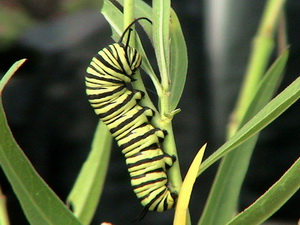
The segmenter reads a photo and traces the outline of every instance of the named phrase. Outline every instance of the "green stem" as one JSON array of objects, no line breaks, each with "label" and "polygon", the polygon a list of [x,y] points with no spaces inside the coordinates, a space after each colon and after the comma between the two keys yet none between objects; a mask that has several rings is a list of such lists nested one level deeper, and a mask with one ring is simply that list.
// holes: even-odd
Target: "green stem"
[{"label": "green stem", "polygon": [[[171,122],[172,118],[168,115],[169,111],[169,96],[168,92],[169,90],[169,86],[167,77],[168,73],[167,70],[167,66],[164,60],[162,60],[164,64],[163,67],[164,79],[161,80],[164,85],[157,84],[154,86],[159,86],[159,90],[160,90],[158,94],[161,107],[161,112],[159,113],[155,108],[145,89],[144,85],[139,72],[137,71],[136,75],[137,79],[133,84],[134,88],[145,92],[145,96],[141,102],[142,105],[146,105],[150,107],[155,110],[155,115],[152,119],[151,122],[154,126],[166,131],[168,133],[165,138],[162,145],[162,149],[168,154],[176,157],[176,160],[173,165],[168,172],[170,182],[172,190],[179,194],[180,189],[182,184],[182,180],[179,165],[179,161],[176,149],[176,146]],[[124,0],[124,24],[125,26],[134,20],[133,16],[134,8],[133,0]],[[136,45],[135,41],[131,38],[130,42],[130,46],[135,47]],[[159,27],[153,27],[153,29],[157,29],[162,28],[163,24],[160,24]],[[190,218],[188,217],[189,225],[190,223]],[[163,31],[160,31],[161,36]]]},{"label": "green stem", "polygon": [[274,48],[274,42],[273,38],[278,19],[284,4],[286,0],[268,0],[262,19],[262,21],[260,25],[256,36],[254,39],[252,50],[249,62],[239,98],[236,107],[234,111],[233,121],[229,124],[228,135],[230,137],[236,132],[239,127],[243,117],[244,116],[253,97],[254,92],[253,91],[257,85],[266,70],[269,60],[271,54]]},{"label": "green stem", "polygon": [[[240,151],[236,151],[229,154],[224,157],[220,165],[201,218],[198,224],[201,225],[207,225],[212,224],[214,225],[223,224],[231,219],[236,210],[238,198],[241,186],[244,180],[252,154],[253,149],[255,145],[257,137],[250,140],[242,146]],[[264,13],[256,36],[254,39],[252,50],[244,81],[237,105],[233,114],[233,120],[229,125],[227,133],[227,138],[235,137],[240,132],[239,128],[243,125],[244,121],[243,120],[256,93],[257,86],[266,70],[272,52],[274,47],[274,42],[273,38],[279,16],[285,0],[269,0],[266,5]],[[201,165],[205,166],[205,162]]]},{"label": "green stem", "polygon": [[[135,73],[136,80],[137,81],[133,82],[133,87],[136,89],[141,91],[145,93],[145,95],[143,99],[141,101],[142,105],[146,105],[150,107],[153,111],[154,109],[156,116],[158,113],[158,112],[155,106],[152,102],[147,92],[141,77],[139,70]],[[124,3],[123,7],[124,9],[124,30],[134,19],[134,0],[125,0]],[[132,32],[131,34],[130,41],[129,45],[134,48],[136,47],[136,43],[135,32]]]},{"label": "green stem", "polygon": [[179,160],[177,153],[173,130],[171,121],[161,121],[160,124],[160,128],[167,131],[168,135],[167,134],[164,140],[163,145],[164,152],[168,154],[176,157],[176,160],[173,165],[169,170],[169,178],[172,185],[177,193],[179,193],[182,183],[182,179],[180,171]]},{"label": "green stem", "polygon": [[[168,132],[163,142],[163,148],[164,152],[172,156],[176,156],[176,160],[173,165],[169,168],[168,172],[168,176],[171,186],[170,186],[172,190],[173,191],[178,194],[179,194],[182,184],[182,179],[180,171],[180,167],[178,155],[177,153],[173,130],[171,120],[162,120],[158,121],[155,117],[152,122],[155,127],[158,123],[160,128]],[[191,224],[190,216],[188,211],[187,216],[187,225]]]},{"label": "green stem", "polygon": [[[125,0],[124,3],[124,31],[130,23],[134,20],[134,0]],[[136,43],[135,42],[135,34],[132,33],[130,38],[130,42],[129,45],[133,47],[135,47]],[[135,25],[131,26],[134,27],[134,26]]]}]

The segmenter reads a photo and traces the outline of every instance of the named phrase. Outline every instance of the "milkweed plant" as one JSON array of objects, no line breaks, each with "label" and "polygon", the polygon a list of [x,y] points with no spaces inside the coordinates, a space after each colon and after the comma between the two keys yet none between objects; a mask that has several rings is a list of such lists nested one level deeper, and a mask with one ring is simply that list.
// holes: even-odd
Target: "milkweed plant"
[{"label": "milkweed plant", "polygon": [[[147,35],[154,49],[158,71],[154,71],[145,51],[137,32],[132,32],[129,45],[137,50],[142,56],[143,61],[141,67],[145,74],[150,77],[158,97],[158,102],[152,102],[141,78],[140,71],[136,71],[135,77],[136,81],[132,83],[134,89],[143,91],[145,95],[140,104],[154,110],[155,114],[151,121],[154,126],[166,131],[167,135],[162,144],[162,148],[165,153],[176,157],[176,161],[168,170],[168,179],[178,196],[173,223],[177,225],[191,224],[188,207],[195,179],[201,179],[201,174],[217,161],[221,161],[203,211],[199,216],[198,225],[249,224],[261,224],[279,209],[300,188],[300,163],[299,159],[261,196],[246,209],[238,213],[237,203],[243,181],[249,164],[244,162],[249,162],[260,131],[268,125],[300,98],[300,79],[298,78],[279,94],[274,97],[275,92],[281,80],[288,59],[289,51],[284,41],[278,43],[280,52],[277,59],[269,66],[271,56],[276,46],[274,39],[276,30],[278,35],[285,37],[285,30],[278,25],[285,2],[284,0],[268,0],[254,40],[250,57],[240,94],[231,118],[228,124],[227,141],[202,162],[206,144],[202,146],[193,161],[185,177],[181,178],[180,167],[180,158],[178,158],[172,126],[172,119],[181,111],[177,107],[184,88],[188,65],[187,50],[179,19],[172,8],[170,0],[153,0],[151,6],[141,0],[118,0],[122,10],[113,3],[114,1],[104,0],[101,11],[111,27],[112,37],[115,42],[119,39],[126,27],[138,17],[147,17],[153,23],[143,20],[137,21]],[[0,164],[18,199],[29,223],[38,225],[43,224],[60,225],[64,224],[81,225],[90,224],[99,202],[103,188],[111,149],[112,138],[105,125],[101,121],[97,126],[89,155],[82,167],[74,185],[71,190],[66,203],[62,202],[38,174],[14,139],[7,122],[0,97]],[[14,64],[1,79],[0,86],[0,96],[12,76],[26,60],[22,59]],[[9,221],[4,194],[0,192],[0,225],[8,225]],[[225,194],[229,189],[231,194]]]}]

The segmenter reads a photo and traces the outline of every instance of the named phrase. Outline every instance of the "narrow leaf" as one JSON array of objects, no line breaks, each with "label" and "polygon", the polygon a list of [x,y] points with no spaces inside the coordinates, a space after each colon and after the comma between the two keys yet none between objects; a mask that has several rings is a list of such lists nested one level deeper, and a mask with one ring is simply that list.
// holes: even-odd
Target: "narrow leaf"
[{"label": "narrow leaf", "polygon": [[271,101],[258,113],[247,123],[238,131],[224,144],[215,152],[207,159],[204,161],[200,167],[198,174],[199,175],[207,169],[211,165],[218,160],[231,151],[239,145],[247,140],[258,132],[260,131],[268,125],[279,116],[295,102],[299,99],[300,95],[300,77],[299,77],[276,97]]},{"label": "narrow leaf", "polygon": [[106,125],[101,122],[99,122],[94,138],[92,145],[92,148],[87,160],[85,162],[67,199],[68,204],[72,206],[73,211],[77,218],[84,224],[90,224],[99,202],[107,172],[111,147],[112,139],[111,135],[106,126]]},{"label": "narrow leaf", "polygon": [[[24,212],[31,225],[58,225],[65,224],[80,225],[81,223],[74,216],[71,212],[47,185],[37,173],[14,139],[7,123],[1,99],[0,100],[0,128],[1,132],[0,139],[0,165],[3,170],[20,202]],[[9,72],[9,77],[15,72]],[[5,77],[5,84],[9,78]],[[13,67],[17,65],[14,63]],[[3,80],[1,82],[2,85]]]},{"label": "narrow leaf", "polygon": [[300,186],[300,181],[299,177],[300,171],[300,157],[297,160],[273,186],[259,198],[249,207],[242,212],[238,215],[231,221],[226,225],[238,225],[243,224],[252,225],[261,224],[272,215],[289,199],[299,190]]},{"label": "narrow leaf", "polygon": [[2,78],[1,77],[0,84],[0,97],[1,97],[3,90],[6,85],[10,79],[19,68],[26,60],[27,59],[24,59],[20,60],[14,63]]},{"label": "narrow leaf", "polygon": [[251,118],[268,103],[273,96],[279,86],[280,83],[282,79],[287,62],[289,54],[289,52],[287,48],[278,58],[272,65],[269,70],[268,70],[259,84],[256,90],[253,98],[241,122],[240,126],[243,125]]},{"label": "narrow leaf", "polygon": [[170,111],[175,110],[180,100],[185,84],[186,79],[188,62],[187,53],[187,49],[184,37],[181,28],[180,23],[176,14],[173,10],[171,10],[170,33],[170,38],[171,36],[170,43],[171,57],[170,68],[170,83],[171,81],[170,88]]},{"label": "narrow leaf", "polygon": [[192,190],[197,177],[197,173],[199,169],[206,147],[206,143],[198,152],[191,165],[183,182],[178,199],[178,201],[176,207],[175,215],[174,220],[174,225],[182,225],[186,224],[187,218],[188,207],[191,195]]},{"label": "narrow leaf", "polygon": [[[220,165],[203,212],[199,224],[223,224],[231,219],[237,207],[240,190],[246,174],[252,154],[258,138],[258,133],[236,148],[235,151],[228,154],[224,157]],[[254,92],[254,97],[242,121],[242,125],[246,123],[251,118],[262,108],[269,102],[274,93],[277,88],[280,81],[281,80],[288,56],[288,51],[286,50],[273,64],[267,72],[260,84]],[[215,218],[213,215],[221,215]]]},{"label": "narrow leaf", "polygon": [[169,30],[170,30],[169,26],[170,22],[170,0],[163,0],[165,1],[157,0],[153,0],[152,5],[153,9],[152,14],[153,12],[152,20],[153,18],[153,45],[155,49],[156,56],[160,73],[163,89],[168,90],[170,75],[169,77],[170,53],[169,41],[170,37]]}]

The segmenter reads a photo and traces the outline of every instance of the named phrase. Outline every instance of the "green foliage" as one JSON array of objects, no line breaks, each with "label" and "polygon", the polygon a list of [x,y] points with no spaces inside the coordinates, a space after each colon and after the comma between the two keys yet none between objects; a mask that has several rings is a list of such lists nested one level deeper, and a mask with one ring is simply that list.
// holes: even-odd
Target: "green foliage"
[{"label": "green foliage", "polygon": [[103,188],[105,179],[107,172],[112,140],[110,133],[105,125],[101,122],[99,122],[93,141],[91,150],[89,155],[87,159],[83,165],[81,170],[73,187],[67,199],[67,203],[71,205],[75,216],[84,224],[90,224],[96,209],[98,205]]},{"label": "green foliage", "polygon": [[300,159],[298,158],[297,160],[286,172],[268,191],[259,198],[249,207],[242,212],[227,224],[230,225],[238,225],[243,224],[252,225],[261,224],[267,219],[283,205],[284,205],[286,201],[290,198],[299,190],[300,186],[299,176],[300,172]]},{"label": "green foliage", "polygon": [[[252,51],[250,57],[243,84],[237,104],[233,114],[231,123],[229,123],[227,138],[233,137],[228,142],[241,133],[241,130],[257,118],[266,120],[258,123],[258,127],[262,124],[266,122],[265,126],[281,114],[274,115],[269,111],[265,111],[269,106],[282,109],[280,105],[284,102],[276,102],[277,97],[264,108],[263,108],[270,100],[273,96],[281,80],[288,56],[288,51],[284,52],[269,70],[265,73],[271,55],[274,48],[274,35],[285,0],[276,1],[271,0],[267,2],[257,34],[253,41]],[[229,221],[237,210],[239,194],[244,180],[255,145],[258,139],[258,133],[252,136],[250,127],[246,129],[252,137],[229,154],[222,159],[202,215],[198,224],[203,224],[207,225],[211,224],[216,225],[223,224]],[[286,96],[286,93],[280,94],[287,97],[284,104],[293,104],[293,100]],[[248,124],[245,123],[254,117]],[[270,119],[268,123],[266,117]],[[216,217],[212,215],[221,215]]]},{"label": "green foliage", "polygon": [[[81,224],[71,212],[40,177],[15,141],[7,123],[3,109],[1,98],[0,100],[0,128],[1,132],[0,139],[0,164],[20,202],[28,221],[33,225],[38,225],[43,224],[48,225],[70,224],[79,225]],[[17,69],[25,60],[20,61],[16,62],[0,81],[0,92],[1,94],[5,85]]]},{"label": "green foliage", "polygon": [[[235,151],[224,157],[220,166],[203,213],[200,224],[223,224],[231,218],[232,214],[237,207],[238,202],[238,198],[243,180],[246,174],[250,159],[255,145],[258,138],[258,133],[254,134],[245,134],[240,137],[244,143],[235,149]],[[288,51],[285,51],[273,64],[259,84],[253,91],[254,98],[251,102],[240,126],[245,124],[247,122],[256,114],[270,101],[282,77],[288,56]],[[270,116],[268,124],[275,119],[267,110],[264,116],[263,110],[259,113],[263,113],[263,115],[257,117],[258,119]],[[215,218],[211,216],[211,214],[222,211],[222,216]],[[278,106],[275,102],[270,108]],[[234,134],[234,138],[243,128]],[[246,132],[253,130],[253,129],[246,128]],[[256,124],[260,126],[261,121]],[[247,141],[242,138],[247,137]]]},{"label": "green foliage", "polygon": [[287,109],[300,98],[300,77],[297,79],[275,98],[270,102],[258,113],[248,122],[240,129],[224,144],[203,162],[199,170],[198,176],[199,175],[215,162],[233,150],[241,144],[246,141],[264,128],[268,125],[273,121]]}]

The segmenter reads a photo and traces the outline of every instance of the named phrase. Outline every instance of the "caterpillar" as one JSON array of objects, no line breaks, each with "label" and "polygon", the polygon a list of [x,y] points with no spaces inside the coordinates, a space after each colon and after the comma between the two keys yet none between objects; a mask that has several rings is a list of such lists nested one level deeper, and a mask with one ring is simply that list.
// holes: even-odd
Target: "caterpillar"
[{"label": "caterpillar", "polygon": [[[129,46],[129,39],[132,25],[139,20],[144,19],[151,21],[144,16],[135,20],[125,29],[118,42],[112,44],[100,50],[96,56],[92,58],[91,62],[87,69],[87,73],[85,79],[86,87],[86,91],[89,101],[95,112],[108,128],[120,147],[126,159],[126,162],[131,179],[131,184],[137,197],[148,212],[148,210],[161,212],[174,207],[176,202],[177,194],[171,191],[168,185],[167,169],[172,166],[175,160],[175,156],[171,156],[163,152],[160,144],[166,135],[164,131],[153,126],[150,121],[154,114],[152,109],[137,104],[144,96],[144,92],[134,89],[130,90],[127,85],[135,80],[132,76],[140,66],[142,61],[142,56],[138,53],[136,49]],[[128,30],[128,36],[126,44],[122,43],[124,36]]]}]

